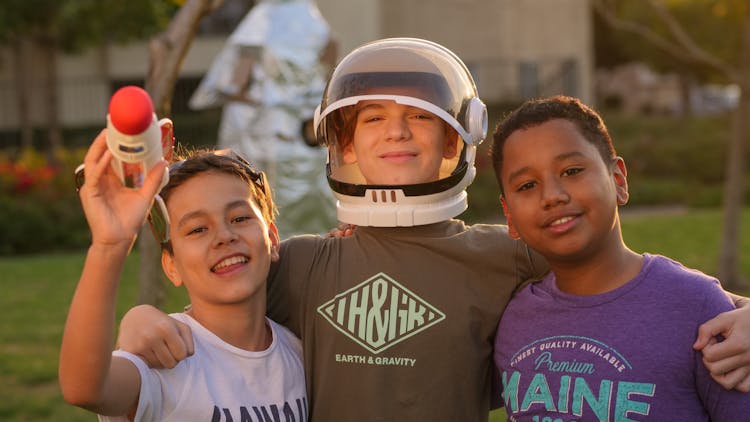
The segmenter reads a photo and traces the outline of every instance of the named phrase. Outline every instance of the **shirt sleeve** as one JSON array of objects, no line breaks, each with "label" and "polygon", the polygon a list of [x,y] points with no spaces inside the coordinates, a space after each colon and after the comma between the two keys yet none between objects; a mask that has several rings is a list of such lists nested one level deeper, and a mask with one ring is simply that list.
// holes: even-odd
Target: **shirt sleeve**
[{"label": "shirt sleeve", "polygon": [[[141,378],[141,383],[137,409],[135,414],[134,421],[144,421],[157,420],[162,413],[161,404],[162,403],[160,382],[158,378],[142,359],[136,355],[125,351],[117,350],[112,353],[113,357],[118,357],[126,359],[134,364],[138,370]],[[109,422],[125,422],[129,420],[125,415],[116,417],[99,415],[99,420]]]}]

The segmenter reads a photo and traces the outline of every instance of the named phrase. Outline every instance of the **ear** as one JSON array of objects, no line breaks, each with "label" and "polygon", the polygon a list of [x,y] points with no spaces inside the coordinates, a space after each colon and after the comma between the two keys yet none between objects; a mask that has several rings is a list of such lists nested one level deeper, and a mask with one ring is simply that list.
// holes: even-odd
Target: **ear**
[{"label": "ear", "polygon": [[274,222],[269,224],[268,232],[269,238],[271,242],[270,248],[271,258],[271,262],[277,262],[279,259],[279,254],[280,240],[277,227]]},{"label": "ear", "polygon": [[342,149],[342,157],[345,164],[352,164],[357,162],[357,156],[354,150],[353,141],[349,141]]},{"label": "ear", "polygon": [[629,196],[627,180],[627,170],[624,161],[621,157],[616,157],[612,169],[613,177],[615,184],[615,188],[617,196],[617,202],[620,206],[624,205],[628,202]]},{"label": "ear", "polygon": [[450,126],[446,131],[446,139],[443,152],[443,158],[450,159],[455,157],[457,153],[458,149],[459,136],[457,131]]},{"label": "ear", "polygon": [[520,235],[517,231],[513,224],[512,217],[505,200],[501,194],[500,199],[502,206],[504,215],[505,215],[507,222],[509,236],[513,239],[521,239]]},{"label": "ear", "polygon": [[164,249],[162,252],[161,259],[162,267],[164,272],[172,284],[177,287],[181,286],[183,283],[181,277],[174,261],[174,256]]}]

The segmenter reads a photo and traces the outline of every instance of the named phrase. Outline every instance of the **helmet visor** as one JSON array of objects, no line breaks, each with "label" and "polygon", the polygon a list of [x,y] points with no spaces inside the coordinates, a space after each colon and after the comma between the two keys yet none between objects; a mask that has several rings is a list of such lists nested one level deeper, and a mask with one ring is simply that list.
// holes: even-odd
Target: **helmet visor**
[{"label": "helmet visor", "polygon": [[332,112],[342,107],[355,104],[362,99],[392,96],[410,97],[422,103],[419,107],[436,114],[452,126],[466,142],[468,135],[464,127],[464,115],[469,101],[478,95],[470,74],[458,57],[440,45],[423,40],[401,38],[374,42],[363,46],[351,53],[338,64],[330,79],[322,101],[318,118],[318,133],[324,142],[332,142],[336,134],[329,130],[326,117]]}]

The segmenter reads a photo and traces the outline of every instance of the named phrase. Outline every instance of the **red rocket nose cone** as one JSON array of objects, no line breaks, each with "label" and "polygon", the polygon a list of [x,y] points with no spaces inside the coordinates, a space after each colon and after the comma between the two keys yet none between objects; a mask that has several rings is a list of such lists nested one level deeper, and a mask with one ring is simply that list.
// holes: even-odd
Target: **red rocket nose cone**
[{"label": "red rocket nose cone", "polygon": [[136,86],[125,86],[116,91],[110,100],[109,109],[109,113],[111,121],[115,128],[122,133],[129,135],[133,135],[141,133],[145,131],[151,123],[154,110],[152,102],[147,92],[141,88]]}]

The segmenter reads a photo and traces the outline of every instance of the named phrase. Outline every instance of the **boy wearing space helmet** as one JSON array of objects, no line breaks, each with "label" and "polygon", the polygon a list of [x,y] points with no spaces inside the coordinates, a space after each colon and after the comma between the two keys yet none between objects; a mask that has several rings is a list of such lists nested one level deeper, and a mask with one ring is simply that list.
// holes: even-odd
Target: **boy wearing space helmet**
[{"label": "boy wearing space helmet", "polygon": [[[375,41],[354,50],[339,63],[331,76],[315,122],[318,135],[329,147],[328,179],[336,197],[339,221],[359,226],[351,237],[327,238],[309,235],[290,238],[281,243],[280,260],[269,276],[269,316],[285,325],[302,338],[311,421],[424,421],[441,420],[486,421],[490,407],[493,343],[496,326],[512,292],[522,280],[539,276],[547,269],[524,244],[509,237],[505,225],[469,225],[453,218],[467,209],[465,188],[473,181],[476,147],[486,135],[487,115],[468,70],[457,56],[438,44],[419,39],[397,38]],[[148,327],[155,327],[154,319],[166,319],[153,308],[141,308],[131,312],[121,326],[120,346],[143,355],[161,356],[160,363],[168,367],[191,352],[176,334],[143,347],[145,320]]]}]

